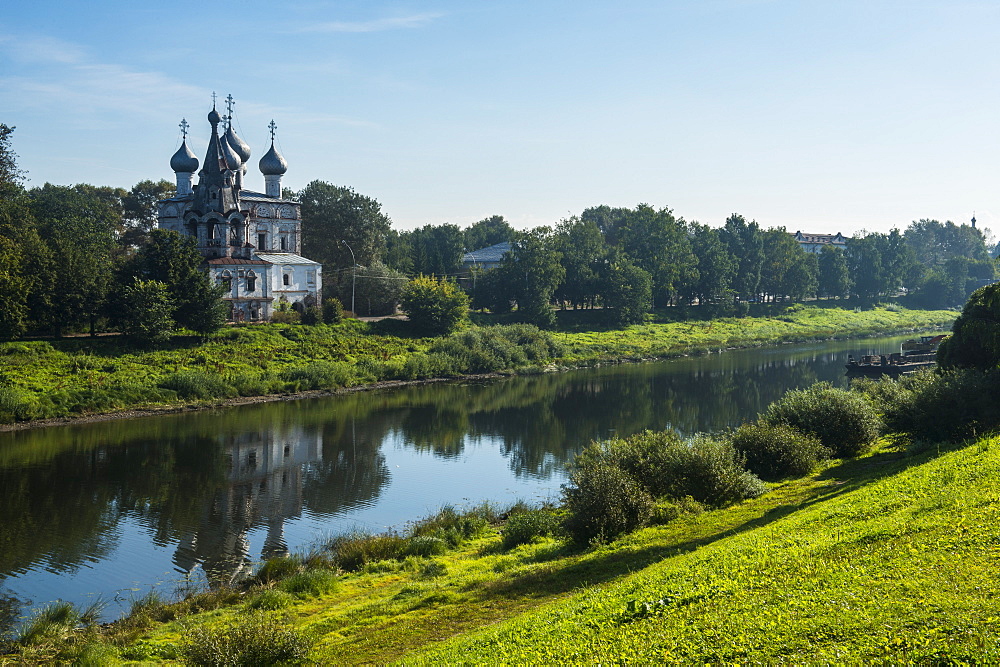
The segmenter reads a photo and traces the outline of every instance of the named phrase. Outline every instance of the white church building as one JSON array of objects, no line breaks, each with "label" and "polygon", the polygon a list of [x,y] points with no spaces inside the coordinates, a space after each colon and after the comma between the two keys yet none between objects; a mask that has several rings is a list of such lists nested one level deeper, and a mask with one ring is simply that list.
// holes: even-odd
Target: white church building
[{"label": "white church building", "polygon": [[[271,147],[258,164],[265,181],[265,193],[243,189],[251,149],[232,128],[232,99],[229,95],[227,117],[220,137],[220,124],[224,120],[214,107],[208,116],[212,134],[201,171],[198,160],[186,143],[188,124],[182,120],[183,142],[170,161],[177,185],[175,195],[158,203],[158,227],[195,238],[212,280],[225,286],[224,298],[230,305],[230,319],[234,321],[268,321],[284,302],[298,310],[321,303],[322,264],[301,256],[302,227],[299,202],[281,198],[281,179],[287,170],[287,163],[274,146],[275,123],[271,122]],[[197,185],[191,186],[196,171],[199,177]]]}]

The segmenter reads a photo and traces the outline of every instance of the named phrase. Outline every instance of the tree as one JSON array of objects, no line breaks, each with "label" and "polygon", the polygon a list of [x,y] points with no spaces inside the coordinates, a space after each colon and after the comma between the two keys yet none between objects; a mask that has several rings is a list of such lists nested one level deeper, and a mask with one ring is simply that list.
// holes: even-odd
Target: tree
[{"label": "tree", "polygon": [[982,370],[996,369],[1000,364],[1000,282],[975,290],[964,307],[962,313],[953,324],[951,337],[945,340],[939,348],[937,357],[939,365],[943,368],[972,368]]},{"label": "tree", "polygon": [[654,305],[666,305],[673,302],[684,285],[692,282],[696,275],[697,258],[693,254],[684,221],[675,218],[669,208],[655,209],[647,204],[640,204],[626,218],[625,222],[618,230],[619,246],[635,264],[647,271],[652,276]]},{"label": "tree", "polygon": [[551,229],[547,227],[539,227],[532,230],[516,234],[509,255],[505,257],[503,262],[507,270],[505,274],[510,280],[508,286],[518,305],[518,310],[522,319],[541,328],[553,327],[555,323],[555,316],[551,304],[554,292],[565,276],[565,270],[561,264],[561,253],[557,250]]},{"label": "tree", "polygon": [[17,190],[21,189],[23,185],[25,174],[17,165],[17,156],[11,148],[11,136],[16,126],[9,126],[0,122],[0,196],[5,196],[6,192],[12,189]]},{"label": "tree", "polygon": [[501,215],[494,215],[477,222],[467,228],[463,231],[464,241],[464,249],[469,252],[512,240],[515,230]]},{"label": "tree", "polygon": [[[357,270],[355,298],[356,306],[360,312],[364,312],[366,316],[377,316],[394,314],[407,284],[407,280],[404,274],[388,267],[376,260],[369,267],[362,267]],[[349,298],[350,283],[343,283],[347,289],[344,298]]]},{"label": "tree", "polygon": [[862,298],[875,298],[885,290],[885,281],[882,263],[883,256],[876,234],[859,235],[847,240],[846,254],[849,271],[852,278],[854,294]]},{"label": "tree", "polygon": [[561,302],[570,302],[577,308],[586,305],[593,305],[597,298],[600,290],[601,273],[605,270],[607,251],[603,236],[594,221],[585,221],[575,217],[560,222],[556,229],[555,244],[562,257],[562,265],[565,271],[565,277],[555,292],[556,299]]},{"label": "tree", "polygon": [[221,286],[213,285],[207,273],[201,267],[203,260],[193,237],[183,236],[176,232],[156,229],[150,233],[146,242],[138,251],[135,256],[123,269],[122,285],[133,279],[162,282],[168,290],[173,306],[172,317],[179,325],[203,334],[211,333],[223,325],[227,315],[227,305],[221,300],[225,289]]},{"label": "tree", "polygon": [[469,300],[467,296],[453,281],[436,279],[431,277],[419,276],[410,282],[403,297],[402,306],[417,333],[430,336],[446,335],[457,329],[467,316]]},{"label": "tree", "polygon": [[355,261],[360,265],[366,266],[382,256],[392,222],[382,211],[378,201],[357,193],[349,187],[338,186],[315,179],[295,196],[300,201],[304,233],[302,245],[303,254],[324,264],[324,280],[335,293],[338,282],[350,277],[350,272],[338,273],[338,269],[352,267]]},{"label": "tree", "polygon": [[428,225],[406,233],[411,250],[413,270],[419,274],[443,276],[453,275],[461,269],[464,243],[464,237],[459,227],[453,224]]},{"label": "tree", "polygon": [[156,228],[158,221],[157,202],[174,194],[177,186],[169,181],[162,179],[156,182],[149,180],[144,180],[134,185],[131,189],[122,199],[124,231],[120,240],[121,245],[128,247],[139,247],[151,231]]},{"label": "tree", "polygon": [[97,318],[102,315],[115,263],[114,255],[116,235],[121,226],[121,210],[118,198],[119,190],[85,185],[57,186],[46,183],[42,188],[33,188],[27,193],[33,215],[37,222],[39,236],[51,256],[51,270],[42,283],[46,295],[41,301],[45,306],[45,312],[38,313],[38,317],[53,328],[57,336],[61,334],[64,328],[78,326],[89,322],[91,333],[95,332]]},{"label": "tree", "polygon": [[174,308],[167,285],[157,280],[137,280],[123,288],[117,304],[117,318],[120,332],[137,344],[146,347],[159,344],[167,340],[174,327],[172,315]]},{"label": "tree", "polygon": [[759,288],[760,292],[771,296],[772,300],[777,298],[790,297],[795,300],[800,300],[815,293],[816,285],[816,258],[805,252],[799,243],[783,228],[773,228],[764,232],[764,245],[767,249],[764,257]]},{"label": "tree", "polygon": [[754,221],[747,223],[743,216],[734,213],[726,221],[725,225],[720,231],[721,239],[737,263],[736,272],[733,281],[733,288],[738,299],[749,300],[757,296],[761,278],[761,272],[764,259],[763,236],[758,224]]},{"label": "tree", "polygon": [[850,282],[847,261],[843,250],[827,245],[822,248],[818,256],[818,292],[820,296],[828,297],[846,297],[850,290]]},{"label": "tree", "polygon": [[606,205],[585,209],[580,216],[581,220],[585,222],[593,222],[601,232],[609,246],[618,246],[620,242],[620,233],[632,212],[629,208],[613,208]]},{"label": "tree", "polygon": [[652,305],[652,279],[648,272],[621,257],[618,261],[611,262],[606,269],[605,286],[602,295],[608,321],[615,325],[622,326],[641,323]]},{"label": "tree", "polygon": [[697,261],[696,270],[690,274],[692,279],[681,287],[682,294],[690,303],[697,299],[700,304],[719,302],[729,290],[737,267],[735,259],[724,244],[718,231],[706,225],[693,222],[688,227],[692,251]]}]

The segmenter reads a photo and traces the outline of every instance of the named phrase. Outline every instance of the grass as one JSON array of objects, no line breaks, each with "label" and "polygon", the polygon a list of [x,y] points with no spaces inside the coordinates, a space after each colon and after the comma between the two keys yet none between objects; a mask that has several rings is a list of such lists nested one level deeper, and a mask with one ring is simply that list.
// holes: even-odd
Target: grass
[{"label": "grass", "polygon": [[449,508],[408,528],[406,539],[460,537],[446,553],[393,557],[332,578],[328,561],[316,554],[295,560],[287,572],[314,572],[320,585],[294,592],[264,576],[249,595],[215,593],[211,604],[187,602],[150,614],[156,600],[137,600],[137,610],[168,622],[141,626],[124,621],[75,640],[75,647],[45,652],[28,646],[22,656],[70,657],[111,645],[126,661],[173,661],[190,651],[193,640],[215,647],[242,626],[262,627],[270,617],[296,647],[312,645],[305,661],[323,664],[390,663],[425,664],[649,662],[722,663],[994,662],[1000,659],[1000,587],[995,578],[1000,517],[1000,436],[987,436],[942,453],[935,447],[915,447],[897,438],[882,439],[867,456],[834,464],[808,477],[772,485],[764,495],[718,511],[677,511],[665,524],[639,530],[612,543],[580,550],[540,529],[527,544],[505,545],[499,509],[483,507],[463,512]]},{"label": "grass", "polygon": [[[996,630],[994,623],[977,624],[977,618],[1000,617],[992,571],[1000,513],[992,480],[1000,470],[1000,439],[987,439],[940,457],[933,451],[912,454],[886,441],[870,456],[837,465],[810,477],[774,486],[767,495],[726,509],[682,515],[665,525],[643,529],[611,544],[584,551],[574,550],[558,539],[543,537],[506,551],[495,527],[444,555],[389,563],[342,576],[337,591],[283,608],[295,627],[319,640],[308,659],[323,663],[408,662],[444,663],[654,661],[819,660],[917,658],[938,654],[956,658],[989,654]],[[149,641],[170,644],[180,640],[182,630],[177,625],[160,628]],[[226,624],[239,615],[239,610],[224,610],[208,622]]]},{"label": "grass", "polygon": [[340,324],[307,326],[283,324],[245,326],[225,329],[204,340],[179,335],[161,350],[141,351],[127,349],[114,337],[0,343],[0,423],[116,412],[131,409],[213,404],[240,396],[259,396],[335,390],[390,380],[414,380],[482,372],[532,372],[545,367],[585,365],[602,361],[660,358],[714,350],[821,338],[844,337],[947,326],[956,316],[952,311],[913,311],[880,307],[860,312],[833,307],[793,305],[767,308],[763,317],[650,323],[619,330],[602,329],[582,331],[570,322],[560,331],[541,335],[521,325],[476,327],[446,339],[408,338],[397,322],[370,324],[350,319]]}]

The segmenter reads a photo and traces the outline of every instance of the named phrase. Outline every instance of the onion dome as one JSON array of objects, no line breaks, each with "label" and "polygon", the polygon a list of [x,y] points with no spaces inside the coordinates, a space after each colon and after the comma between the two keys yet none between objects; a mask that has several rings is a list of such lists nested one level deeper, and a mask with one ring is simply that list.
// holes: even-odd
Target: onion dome
[{"label": "onion dome", "polygon": [[192,173],[196,172],[199,166],[199,161],[195,155],[186,144],[186,140],[184,140],[181,147],[175,152],[170,161],[170,167],[176,173]]},{"label": "onion dome", "polygon": [[225,135],[225,139],[239,157],[243,164],[247,163],[251,155],[251,149],[235,132],[230,122],[230,125]]},{"label": "onion dome", "polygon": [[212,111],[208,115],[208,121],[212,124],[213,128],[218,125],[219,122],[221,122],[221,116],[213,106]]},{"label": "onion dome", "polygon": [[240,157],[228,141],[224,139],[225,140],[220,141],[221,154],[225,161],[227,169],[234,171],[241,169],[242,161]]},{"label": "onion dome", "polygon": [[269,151],[263,156],[259,162],[259,167],[262,174],[266,176],[273,175],[283,175],[287,170],[287,163],[276,149],[273,140]]}]

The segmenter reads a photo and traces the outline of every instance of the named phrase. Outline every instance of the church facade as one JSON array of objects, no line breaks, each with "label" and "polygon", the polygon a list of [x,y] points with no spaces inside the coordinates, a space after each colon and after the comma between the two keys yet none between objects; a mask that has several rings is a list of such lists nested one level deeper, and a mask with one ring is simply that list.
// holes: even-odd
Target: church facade
[{"label": "church facade", "polygon": [[[230,304],[230,319],[234,321],[267,321],[279,310],[289,306],[298,310],[320,304],[322,289],[322,264],[301,256],[302,227],[299,202],[281,197],[281,179],[287,169],[287,163],[274,146],[275,124],[271,123],[271,148],[257,164],[265,179],[265,192],[256,192],[243,188],[251,150],[232,128],[232,99],[230,95],[225,127],[219,129],[224,120],[214,107],[208,116],[212,134],[201,171],[197,158],[186,143],[187,122],[182,120],[183,142],[170,161],[177,185],[175,195],[158,203],[158,227],[195,238],[212,281],[225,287],[224,299]],[[197,185],[191,185],[196,171],[199,178]]]}]

